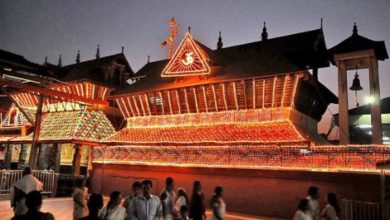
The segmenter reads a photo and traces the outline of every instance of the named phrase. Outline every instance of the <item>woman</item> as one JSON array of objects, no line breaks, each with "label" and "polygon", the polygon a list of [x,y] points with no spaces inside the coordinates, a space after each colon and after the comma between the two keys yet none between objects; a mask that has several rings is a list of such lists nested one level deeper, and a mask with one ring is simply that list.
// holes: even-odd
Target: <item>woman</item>
[{"label": "woman", "polygon": [[73,200],[74,204],[73,213],[73,220],[77,220],[87,215],[87,209],[86,205],[87,197],[87,190],[85,186],[84,188],[84,181],[80,179],[75,182],[75,187],[73,193]]},{"label": "woman", "polygon": [[309,200],[307,199],[304,199],[300,200],[297,210],[293,218],[293,220],[313,220],[313,219],[309,213],[308,214],[309,208]]},{"label": "woman", "polygon": [[126,210],[124,207],[120,206],[122,198],[121,193],[117,191],[113,191],[110,195],[110,199],[107,205],[102,210],[100,214],[100,218],[104,220],[124,220],[126,217]]},{"label": "woman", "polygon": [[223,193],[223,188],[219,186],[218,186],[216,187],[215,187],[213,199],[212,197],[211,202],[211,208],[213,213],[212,216],[212,220],[223,220],[226,212],[226,206],[224,201],[222,197]]},{"label": "woman", "polygon": [[340,208],[335,194],[333,193],[328,193],[327,196],[327,204],[323,210],[321,215],[323,220],[339,220],[340,212]]},{"label": "woman", "polygon": [[187,208],[189,204],[188,203],[188,198],[186,194],[184,189],[183,188],[179,188],[178,191],[178,197],[175,204],[175,209],[176,213],[180,213],[181,207],[183,206],[187,206]]},{"label": "woman", "polygon": [[195,181],[193,187],[193,192],[191,197],[190,206],[190,218],[194,220],[202,220],[206,219],[205,209],[204,204],[204,196],[201,190],[201,185],[200,181]]}]

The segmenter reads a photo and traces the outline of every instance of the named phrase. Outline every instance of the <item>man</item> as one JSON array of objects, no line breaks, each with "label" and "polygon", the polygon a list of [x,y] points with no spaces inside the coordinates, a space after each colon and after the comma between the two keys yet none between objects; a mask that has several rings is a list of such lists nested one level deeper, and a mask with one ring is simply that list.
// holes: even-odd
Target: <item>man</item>
[{"label": "man", "polygon": [[160,198],[162,203],[163,211],[163,216],[164,220],[173,220],[174,218],[174,205],[176,201],[176,195],[174,191],[174,183],[173,178],[169,177],[167,178],[166,179],[166,185],[162,193]]},{"label": "man", "polygon": [[54,220],[54,216],[50,213],[44,213],[40,211],[42,204],[42,197],[39,191],[33,191],[29,192],[26,197],[26,204],[28,208],[28,210],[26,214],[16,216],[11,219],[12,220],[24,220],[28,219],[39,220]]},{"label": "man", "polygon": [[131,193],[125,200],[123,203],[123,207],[126,208],[127,215],[127,219],[130,220],[132,215],[131,214],[132,207],[134,206],[134,202],[137,197],[141,194],[141,183],[137,181],[135,182],[134,182],[132,186]]},{"label": "man", "polygon": [[308,194],[307,198],[309,202],[309,214],[312,216],[313,220],[320,220],[321,218],[321,213],[318,200],[319,196],[319,191],[318,187],[314,186],[310,186],[308,190]]},{"label": "man", "polygon": [[43,188],[43,183],[36,178],[31,174],[32,172],[31,168],[27,167],[25,167],[23,171],[23,175],[21,179],[16,182],[11,189],[11,205],[14,209],[15,216],[18,215],[22,215],[26,213],[27,212],[27,208],[25,203],[26,197],[26,195],[32,191],[41,191]]},{"label": "man", "polygon": [[98,218],[101,208],[102,210],[103,204],[103,199],[102,195],[94,193],[92,193],[89,198],[88,201],[87,205],[89,210],[89,215],[78,220],[100,220],[99,216]]},{"label": "man", "polygon": [[160,219],[162,215],[162,205],[160,200],[159,197],[151,194],[152,184],[153,183],[149,180],[144,180],[141,185],[142,185],[142,191],[143,191],[142,195],[141,195],[135,199],[134,204],[131,211],[132,215],[131,219],[134,220],[160,220]]}]

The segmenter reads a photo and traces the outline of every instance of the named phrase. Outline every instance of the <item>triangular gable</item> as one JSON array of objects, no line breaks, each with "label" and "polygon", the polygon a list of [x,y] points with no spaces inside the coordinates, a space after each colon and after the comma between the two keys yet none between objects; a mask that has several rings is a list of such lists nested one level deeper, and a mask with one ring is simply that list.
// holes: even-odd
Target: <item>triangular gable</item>
[{"label": "triangular gable", "polygon": [[163,77],[171,77],[186,76],[203,75],[210,74],[210,68],[207,62],[207,58],[204,53],[202,53],[200,46],[196,43],[192,37],[189,32],[186,32],[185,36],[172,58],[164,69],[161,75]]}]

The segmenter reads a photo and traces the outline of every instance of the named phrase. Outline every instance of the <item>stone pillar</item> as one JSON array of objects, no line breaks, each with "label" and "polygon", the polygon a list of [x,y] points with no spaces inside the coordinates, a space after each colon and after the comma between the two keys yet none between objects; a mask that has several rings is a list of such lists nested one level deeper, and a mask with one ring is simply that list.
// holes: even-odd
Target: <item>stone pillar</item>
[{"label": "stone pillar", "polygon": [[370,91],[370,95],[373,100],[374,100],[371,104],[371,116],[372,134],[372,138],[371,142],[374,144],[382,144],[382,122],[381,118],[380,99],[380,87],[379,82],[378,67],[378,63],[376,58],[372,57],[369,62],[369,71]]},{"label": "stone pillar", "polygon": [[27,153],[27,145],[25,144],[21,144],[20,152],[19,157],[18,165],[18,169],[23,169],[25,166],[26,159]]},{"label": "stone pillar", "polygon": [[6,146],[5,162],[5,167],[6,169],[10,169],[11,167],[12,151],[12,145],[8,144]]},{"label": "stone pillar", "polygon": [[38,164],[37,168],[40,170],[46,169],[48,168],[48,164],[47,149],[47,145],[45,144],[40,144],[39,148],[38,157]]},{"label": "stone pillar", "polygon": [[72,172],[73,175],[76,176],[80,175],[80,171],[81,157],[81,146],[79,144],[75,144],[74,147],[74,152],[72,164],[73,171]]},{"label": "stone pillar", "polygon": [[348,99],[347,74],[346,67],[343,61],[338,61],[338,78],[339,88],[338,86],[339,101],[338,106],[339,104],[339,126],[340,130],[339,135],[340,144],[349,144],[350,141],[349,136],[349,124],[348,103]]}]

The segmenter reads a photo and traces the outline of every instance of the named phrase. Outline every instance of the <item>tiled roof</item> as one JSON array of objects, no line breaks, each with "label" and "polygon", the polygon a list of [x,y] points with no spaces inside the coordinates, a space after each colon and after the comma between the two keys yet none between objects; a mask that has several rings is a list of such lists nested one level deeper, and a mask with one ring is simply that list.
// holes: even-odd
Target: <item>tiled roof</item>
[{"label": "tiled roof", "polygon": [[183,77],[178,80],[171,78],[162,78],[160,74],[169,60],[162,60],[148,63],[138,71],[136,75],[145,77],[138,81],[114,93],[116,95],[161,89],[189,86],[195,83],[205,83],[222,81],[231,79],[287,73],[295,72],[305,70],[309,67],[325,67],[329,66],[326,47],[322,29],[310,31],[251,43],[224,48],[220,51],[210,49],[198,42],[197,43],[207,55],[210,60],[211,74],[200,81],[198,77]]},{"label": "tiled roof", "polygon": [[103,140],[102,142],[122,144],[202,144],[244,143],[266,143],[304,141],[302,137],[291,122],[287,121],[279,121],[281,122],[259,123],[255,123],[241,124],[237,123],[233,124],[224,124],[205,126],[186,126],[164,127],[149,127],[125,128],[114,135]]},{"label": "tiled roof", "polygon": [[[47,113],[42,120],[42,122],[40,134],[39,141],[81,141],[98,142],[102,139],[113,134],[114,134],[115,130],[110,122],[106,117],[103,112],[99,111],[71,111],[69,112],[55,112]],[[32,141],[32,133],[31,135],[12,139],[13,142]]]}]

